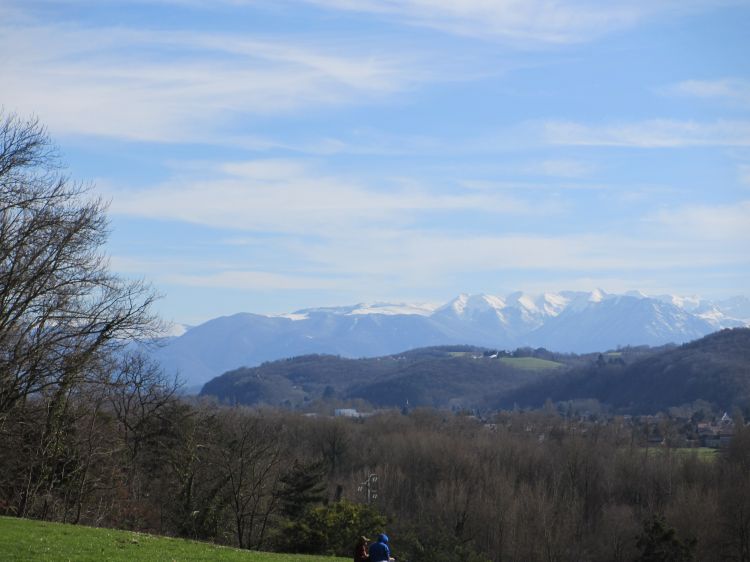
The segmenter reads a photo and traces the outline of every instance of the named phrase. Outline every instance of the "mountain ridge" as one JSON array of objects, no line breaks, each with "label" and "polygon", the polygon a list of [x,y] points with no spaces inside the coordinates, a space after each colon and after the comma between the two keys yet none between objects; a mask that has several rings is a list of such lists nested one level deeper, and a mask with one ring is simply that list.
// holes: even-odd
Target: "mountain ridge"
[{"label": "mountain ridge", "polygon": [[615,294],[598,290],[590,292],[574,291],[549,292],[538,295],[516,292],[503,296],[480,294],[462,294],[442,305],[397,303],[361,303],[349,306],[310,308],[277,315],[242,313],[216,318],[188,329],[179,336],[164,338],[152,355],[169,373],[178,372],[187,385],[199,385],[229,370],[293,356],[309,354],[329,354],[352,358],[381,356],[421,347],[462,344],[504,349],[523,347],[541,347],[560,352],[586,353],[630,345],[658,346],[669,343],[681,344],[724,328],[750,326],[750,298],[739,297],[718,301],[670,295],[648,296],[639,292]]}]

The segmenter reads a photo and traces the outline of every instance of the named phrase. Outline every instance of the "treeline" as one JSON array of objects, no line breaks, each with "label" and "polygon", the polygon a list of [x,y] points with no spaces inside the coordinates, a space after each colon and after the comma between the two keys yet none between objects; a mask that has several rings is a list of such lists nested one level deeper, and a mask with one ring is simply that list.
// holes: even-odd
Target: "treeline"
[{"label": "treeline", "polygon": [[[473,417],[419,409],[407,415],[393,412],[358,420],[307,416],[286,411],[231,408],[209,403],[187,403],[172,396],[170,387],[150,374],[121,380],[121,386],[93,388],[70,399],[54,447],[42,447],[45,422],[33,400],[22,416],[5,423],[1,437],[0,512],[59,521],[125,528],[210,541],[256,549],[348,555],[357,536],[387,530],[399,559],[419,561],[503,561],[750,560],[750,430],[740,428],[728,451],[709,458],[681,449],[647,448],[646,433],[627,425],[575,422],[551,413],[504,413],[488,424]],[[664,552],[664,558],[649,558],[651,552]]]}]

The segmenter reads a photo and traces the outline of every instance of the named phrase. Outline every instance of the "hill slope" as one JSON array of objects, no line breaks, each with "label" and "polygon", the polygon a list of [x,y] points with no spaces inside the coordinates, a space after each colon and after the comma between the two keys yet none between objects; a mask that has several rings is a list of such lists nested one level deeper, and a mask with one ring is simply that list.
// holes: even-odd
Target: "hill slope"
[{"label": "hill slope", "polygon": [[364,399],[376,406],[402,406],[407,403],[416,406],[479,406],[488,393],[504,392],[536,380],[553,370],[563,372],[575,358],[561,355],[546,355],[536,361],[509,360],[476,347],[454,346],[417,349],[406,353],[376,358],[348,359],[335,356],[308,355],[264,364],[259,367],[236,369],[210,381],[204,386],[201,394],[215,396],[225,403],[297,406],[319,398]]},{"label": "hill slope", "polygon": [[362,399],[377,407],[424,406],[474,408],[510,408],[515,405],[539,407],[549,398],[554,402],[581,399],[596,399],[622,412],[650,413],[702,399],[728,411],[734,406],[750,408],[750,328],[736,328],[723,330],[681,346],[622,348],[616,351],[581,355],[552,353],[543,349],[521,349],[511,354],[467,346],[450,346],[425,348],[379,358],[347,359],[335,356],[310,355],[266,363],[258,367],[236,369],[212,380],[204,386],[202,394],[216,396],[224,403],[299,407],[319,398]]},{"label": "hill slope", "polygon": [[198,562],[333,562],[347,560],[342,558],[288,554],[267,553],[235,549],[206,543],[150,535],[128,531],[95,528],[5,517],[0,517],[0,556],[4,562],[25,562],[37,560],[48,562],[65,561],[87,562],[102,561],[143,562],[166,561],[181,562],[185,561]]},{"label": "hill slope", "polygon": [[723,330],[681,346],[660,351],[634,361],[620,361],[616,354],[604,355],[602,361],[568,372],[563,377],[546,378],[507,394],[497,396],[494,405],[502,408],[514,403],[524,406],[539,406],[547,399],[559,401],[591,397],[623,411],[638,413],[653,412],[692,402],[699,399],[713,403],[721,409],[728,410],[735,406],[746,408],[750,407],[750,328],[736,328]]}]

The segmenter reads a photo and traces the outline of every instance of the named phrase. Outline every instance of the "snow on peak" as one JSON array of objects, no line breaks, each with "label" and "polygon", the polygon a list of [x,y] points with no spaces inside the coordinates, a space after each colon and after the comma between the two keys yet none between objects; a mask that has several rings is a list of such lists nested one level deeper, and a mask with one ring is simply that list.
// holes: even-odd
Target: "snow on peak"
[{"label": "snow on peak", "polygon": [[675,306],[686,311],[690,312],[694,311],[700,307],[702,303],[701,297],[693,296],[682,296],[665,294],[654,297],[658,300]]},{"label": "snow on peak", "polygon": [[591,302],[601,302],[607,298],[607,293],[601,289],[597,288],[589,294],[588,301]]},{"label": "snow on peak", "polygon": [[543,293],[538,299],[539,306],[547,316],[555,316],[562,312],[571,300],[560,294],[554,293]]},{"label": "snow on peak", "polygon": [[446,310],[450,310],[459,315],[463,314],[463,313],[466,308],[470,295],[465,293],[461,293],[461,294],[438,309],[440,311]]},{"label": "snow on peak", "polygon": [[484,312],[491,311],[496,313],[506,306],[502,298],[496,296],[483,294],[470,295],[463,293],[445,305],[439,308],[438,311],[445,311],[449,310],[458,316],[471,315]]},{"label": "snow on peak", "polygon": [[[442,306],[432,303],[391,303],[387,302],[361,303],[355,305],[312,308],[274,316],[295,321],[308,320],[312,314],[326,314],[340,316],[383,315],[407,315],[430,316],[435,313],[448,313],[457,317],[469,318],[487,313],[493,313],[504,323],[519,321],[527,325],[544,323],[546,319],[560,315],[563,311],[579,312],[607,300],[628,297],[650,302],[655,306],[659,303],[673,306],[685,312],[696,316],[716,326],[750,324],[750,298],[738,297],[717,302],[707,301],[695,296],[660,295],[651,297],[639,290],[632,290],[622,294],[608,293],[599,288],[589,292],[575,291],[547,292],[536,295],[520,291],[511,293],[504,297],[487,294],[476,294],[462,293]],[[186,327],[175,325],[168,335],[174,336],[183,334]]]},{"label": "snow on peak", "polygon": [[349,315],[380,314],[387,315],[412,315],[429,316],[437,309],[437,305],[430,303],[419,303],[415,304],[403,303],[377,303],[369,304],[362,303],[346,314]]},{"label": "snow on peak", "polygon": [[277,315],[276,317],[285,318],[294,321],[300,321],[308,319],[309,315],[305,313],[298,312],[294,313],[286,313]]},{"label": "snow on peak", "polygon": [[276,315],[278,317],[286,318],[296,321],[309,319],[311,314],[328,314],[336,316],[358,316],[371,314],[388,315],[413,315],[428,316],[436,310],[438,305],[431,303],[392,303],[378,302],[376,303],[359,303],[355,305],[313,308],[300,310],[295,312]]},{"label": "snow on peak", "polygon": [[520,291],[511,294],[507,296],[508,305],[516,308],[520,308],[530,312],[536,312],[538,308],[534,298]]}]

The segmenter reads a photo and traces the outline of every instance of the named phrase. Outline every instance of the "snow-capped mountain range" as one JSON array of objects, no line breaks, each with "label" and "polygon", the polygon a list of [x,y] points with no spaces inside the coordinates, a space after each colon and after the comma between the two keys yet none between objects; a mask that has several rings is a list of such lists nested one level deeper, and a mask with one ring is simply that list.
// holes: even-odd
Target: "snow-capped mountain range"
[{"label": "snow-capped mountain range", "polygon": [[327,353],[350,357],[381,356],[423,346],[454,344],[467,344],[507,349],[523,346],[542,347],[555,351],[574,352],[600,351],[627,345],[657,345],[686,342],[726,327],[750,326],[750,299],[742,296],[720,301],[669,295],[649,296],[637,291],[614,295],[597,289],[591,293],[566,291],[536,295],[517,292],[503,297],[483,294],[462,294],[444,305],[382,303],[308,309],[275,316],[244,313],[214,319],[186,330],[181,335],[166,338],[152,354],[168,372],[177,371],[188,386],[200,385],[228,370],[283,358],[312,353]]}]

